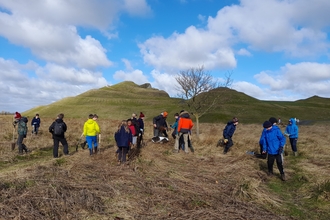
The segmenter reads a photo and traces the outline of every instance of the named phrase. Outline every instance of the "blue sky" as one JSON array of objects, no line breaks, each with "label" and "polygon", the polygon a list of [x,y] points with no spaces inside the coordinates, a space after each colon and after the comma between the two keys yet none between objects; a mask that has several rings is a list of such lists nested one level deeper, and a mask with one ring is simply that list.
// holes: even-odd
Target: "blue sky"
[{"label": "blue sky", "polygon": [[238,1],[220,0],[80,0],[78,5],[76,1],[58,0],[54,1],[32,0],[0,1],[0,111],[24,111],[36,106],[48,104],[68,96],[75,96],[91,89],[95,89],[129,80],[138,84],[149,83],[154,87],[166,91],[173,97],[177,94],[175,76],[181,70],[202,66],[220,81],[224,79],[226,73],[232,72],[233,83],[231,88],[261,100],[286,100],[290,101],[307,98],[314,95],[330,98],[330,66],[329,62],[330,0],[244,0]]}]

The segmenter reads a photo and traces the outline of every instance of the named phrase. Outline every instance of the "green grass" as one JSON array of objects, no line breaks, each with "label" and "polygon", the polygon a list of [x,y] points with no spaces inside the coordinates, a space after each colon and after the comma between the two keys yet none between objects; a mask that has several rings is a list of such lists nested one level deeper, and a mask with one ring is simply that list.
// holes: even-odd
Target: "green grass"
[{"label": "green grass", "polygon": [[[146,116],[146,120],[150,120],[163,111],[167,111],[170,118],[182,109],[188,109],[179,98],[172,98],[165,92],[161,90],[150,88],[145,88],[132,82],[124,82],[111,86],[90,90],[75,97],[68,97],[51,104],[44,106],[38,106],[23,113],[32,118],[37,112],[43,117],[55,117],[58,113],[63,112],[67,118],[86,118],[89,113],[97,113],[101,118],[116,119],[124,119],[130,116],[134,112],[138,114],[141,110]],[[239,117],[241,122],[246,123],[261,123],[272,116],[277,118],[281,118],[284,122],[293,116],[302,120],[310,120],[314,122],[330,121],[330,99],[315,96],[304,100],[299,100],[294,102],[284,101],[265,101],[259,100],[237,91],[226,88],[219,88],[210,92],[205,95],[214,97],[220,94],[215,106],[211,111],[200,118],[200,122],[226,122],[234,116]],[[204,104],[208,106],[209,102]]]},{"label": "green grass", "polygon": [[[268,189],[273,193],[279,196],[279,198],[283,201],[283,205],[275,210],[279,213],[285,212],[294,217],[298,219],[330,219],[330,213],[328,212],[329,206],[330,185],[330,181],[326,181],[320,184],[315,185],[313,181],[310,181],[310,176],[302,167],[298,167],[302,164],[298,162],[304,159],[304,157],[300,155],[299,157],[285,157],[289,162],[284,164],[290,164],[289,169],[293,171],[288,180],[284,182],[279,179],[279,177],[271,179],[267,184]],[[306,196],[306,191],[309,192],[310,196]],[[301,195],[305,195],[304,197]]]}]

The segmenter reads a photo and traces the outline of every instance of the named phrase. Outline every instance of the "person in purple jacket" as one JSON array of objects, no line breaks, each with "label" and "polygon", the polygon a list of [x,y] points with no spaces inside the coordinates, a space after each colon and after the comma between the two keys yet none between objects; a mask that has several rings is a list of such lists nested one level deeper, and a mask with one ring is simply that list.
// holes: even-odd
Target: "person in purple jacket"
[{"label": "person in purple jacket", "polygon": [[273,175],[273,167],[275,159],[278,168],[281,175],[281,178],[284,182],[286,180],[284,171],[283,166],[283,160],[282,155],[283,149],[286,143],[286,139],[280,130],[281,129],[276,129],[273,124],[269,121],[265,121],[262,126],[266,129],[262,138],[261,142],[263,147],[263,154],[268,154],[267,162],[268,168],[268,175]]},{"label": "person in purple jacket", "polygon": [[124,120],[119,124],[118,129],[114,136],[115,138],[116,143],[118,147],[118,166],[122,164],[120,163],[126,163],[126,156],[128,152],[130,146],[132,142],[132,139],[133,137],[129,127],[128,128],[127,122],[128,121]]}]

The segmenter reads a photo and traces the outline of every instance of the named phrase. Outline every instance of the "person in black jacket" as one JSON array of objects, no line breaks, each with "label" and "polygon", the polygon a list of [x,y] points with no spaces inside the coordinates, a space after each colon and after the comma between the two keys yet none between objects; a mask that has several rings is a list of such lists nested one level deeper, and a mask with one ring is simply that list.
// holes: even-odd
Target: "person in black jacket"
[{"label": "person in black jacket", "polygon": [[37,136],[41,122],[39,115],[40,114],[36,114],[36,116],[32,119],[31,123],[32,129],[32,134],[36,134]]},{"label": "person in black jacket", "polygon": [[232,137],[236,129],[236,127],[238,123],[238,118],[235,117],[231,120],[233,121],[229,121],[223,131],[224,143],[225,145],[223,153],[226,154],[233,145]]},{"label": "person in black jacket", "polygon": [[58,153],[59,143],[60,141],[63,146],[63,151],[64,155],[69,155],[68,144],[64,134],[67,130],[67,126],[63,120],[64,116],[64,114],[62,113],[58,115],[56,120],[53,122],[49,128],[49,132],[52,133],[52,137],[54,142],[53,155],[54,158],[58,158]]},{"label": "person in black jacket", "polygon": [[167,132],[168,128],[166,120],[168,114],[165,110],[165,112],[163,112],[159,115],[153,118],[154,133],[154,137],[158,137],[162,135],[163,134],[167,139],[168,135]]}]

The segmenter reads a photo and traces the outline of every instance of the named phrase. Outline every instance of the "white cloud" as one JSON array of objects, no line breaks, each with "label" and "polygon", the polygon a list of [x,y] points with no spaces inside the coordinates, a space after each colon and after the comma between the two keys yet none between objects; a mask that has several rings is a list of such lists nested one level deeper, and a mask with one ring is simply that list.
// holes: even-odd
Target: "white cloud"
[{"label": "white cloud", "polygon": [[140,51],[142,54],[146,63],[155,67],[160,70],[165,70],[169,73],[176,73],[178,70],[187,69],[198,66],[203,65],[208,69],[221,68],[226,68],[235,67],[236,63],[233,51],[222,37],[203,30],[197,29],[193,26],[189,26],[186,30],[184,34],[173,33],[170,37],[166,39],[160,36],[151,38],[143,43],[139,44]]},{"label": "white cloud", "polygon": [[132,66],[129,60],[125,59],[122,59],[123,63],[124,62],[126,69],[126,71],[120,70],[115,72],[113,76],[113,77],[115,80],[126,81],[130,81],[134,82],[139,85],[142,84],[143,84],[148,82],[148,78],[141,70],[135,69]]},{"label": "white cloud", "polygon": [[303,63],[291,64],[287,64],[283,67],[277,72],[273,72],[269,71],[260,73],[255,75],[255,78],[262,84],[269,87],[271,91],[277,92],[282,90],[288,91],[293,94],[296,93],[302,96],[309,97],[318,94],[318,95],[328,97],[330,93],[330,64],[324,64],[308,62],[301,62]]},{"label": "white cloud", "polygon": [[142,84],[147,83],[148,81],[148,79],[146,75],[145,76],[141,70],[134,70],[130,72],[126,72],[122,70],[119,70],[118,72],[117,70],[113,76],[114,79],[122,81],[131,81],[139,85]]},{"label": "white cloud", "polygon": [[76,26],[92,27],[101,30],[107,30],[118,20],[118,14],[124,12],[133,15],[143,15],[150,12],[150,8],[145,0],[129,0],[117,1],[95,0],[92,1],[88,0],[79,0],[79,4],[75,1],[60,0],[52,1],[28,0],[30,1],[20,0],[12,1],[0,0],[0,6],[1,6],[11,12],[18,19],[28,18],[33,21],[38,21],[42,20],[49,24],[62,25],[70,24]]},{"label": "white cloud", "polygon": [[175,79],[174,75],[166,73],[160,73],[159,71],[155,70],[154,69],[151,73],[152,76],[154,80],[151,84],[153,88],[158,88],[158,89],[166,91],[171,97],[175,97],[178,95],[178,91],[177,89],[179,85]]},{"label": "white cloud", "polygon": [[247,50],[243,48],[242,48],[238,50],[237,53],[238,55],[245,56],[249,56],[249,57],[253,55]]},{"label": "white cloud", "polygon": [[200,20],[203,24],[206,20],[206,16],[199,14],[198,16],[198,20]]},{"label": "white cloud", "polygon": [[134,15],[145,16],[151,13],[152,12],[151,8],[148,5],[146,1],[147,0],[124,0],[124,8],[129,14]]},{"label": "white cloud", "polygon": [[105,49],[98,40],[90,36],[84,38],[80,37],[76,27],[82,26],[94,28],[99,30],[105,35],[110,38],[118,35],[118,33],[109,33],[117,19],[118,13],[125,12],[134,15],[143,15],[152,11],[145,0],[115,1],[94,0],[96,1],[82,0],[77,4],[73,1],[58,0],[56,1],[42,1],[36,0],[26,1],[22,0],[12,1],[0,0],[0,6],[11,13],[0,13],[0,34],[14,44],[28,48],[32,51],[33,54],[47,62],[51,62],[62,65],[70,66],[74,65],[80,68],[88,68],[92,69],[101,66],[109,67],[113,63],[108,60]]},{"label": "white cloud", "polygon": [[[326,42],[327,34],[321,30],[329,26],[329,22],[324,22],[330,20],[330,1],[318,0],[311,2],[307,0],[294,1],[286,0],[282,1],[272,0],[261,1],[257,0],[241,0],[241,5],[228,6],[220,10],[215,18],[209,17],[208,27],[210,31],[227,37],[233,43],[238,42],[247,44],[251,49],[273,52],[284,52],[289,55],[302,57],[303,56],[316,56],[320,52],[324,52],[329,50],[329,44]],[[318,10],[324,17],[318,16],[315,19],[315,14],[319,15]]]},{"label": "white cloud", "polygon": [[[107,82],[101,73],[91,71],[84,69],[65,68],[54,64],[49,64],[44,67],[39,66],[35,63],[29,62],[26,64],[21,64],[16,61],[10,60],[5,60],[0,57],[0,93],[2,94],[0,98],[0,109],[9,111],[11,109],[16,109],[16,111],[24,111],[36,106],[44,104],[49,104],[65,97],[77,95],[94,88],[99,88],[107,85]],[[32,78],[28,76],[30,71],[36,72],[36,76]]]},{"label": "white cloud", "polygon": [[[312,3],[307,0],[296,1],[286,0],[281,1],[275,0],[242,0],[240,5],[233,5],[222,8],[218,13],[216,17],[209,17],[207,27],[202,29],[198,29],[193,26],[188,27],[184,33],[173,33],[170,37],[154,36],[144,42],[139,44],[140,51],[144,58],[145,63],[151,65],[160,70],[164,70],[169,73],[176,72],[175,70],[185,69],[193,67],[197,65],[204,65],[206,69],[224,69],[236,67],[236,61],[232,47],[236,45],[240,45],[245,44],[249,51],[242,49],[238,51],[238,55],[243,55],[252,56],[251,51],[283,52],[287,55],[295,57],[317,56],[321,53],[328,53],[330,44],[327,41],[327,34],[323,29],[329,28],[329,22],[324,22],[330,20],[330,1],[322,0],[317,0]],[[315,18],[315,14],[319,14],[318,10],[324,17]]]},{"label": "white cloud", "polygon": [[106,57],[106,51],[102,46],[99,41],[89,36],[84,39],[81,38],[78,34],[75,27],[71,26],[57,26],[41,21],[34,21],[27,19],[10,18],[8,22],[0,17],[0,35],[3,35],[15,44],[30,48],[32,52],[38,57],[44,60],[64,65],[75,65],[84,68],[93,68],[99,66],[109,66],[112,64]]}]

